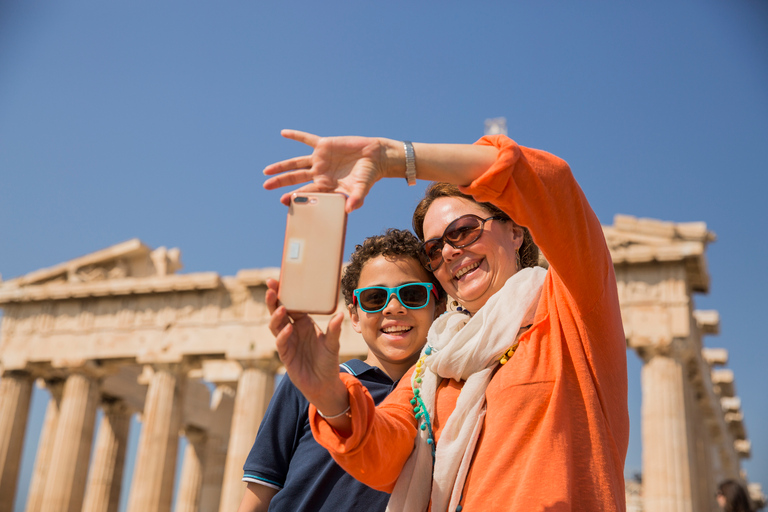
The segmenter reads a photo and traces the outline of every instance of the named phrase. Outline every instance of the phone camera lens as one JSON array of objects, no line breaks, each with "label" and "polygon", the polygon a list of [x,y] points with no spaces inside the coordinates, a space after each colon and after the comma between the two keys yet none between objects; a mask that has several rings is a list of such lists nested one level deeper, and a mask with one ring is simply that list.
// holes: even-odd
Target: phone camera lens
[{"label": "phone camera lens", "polygon": [[296,196],[294,200],[295,203],[306,203],[308,202],[308,198],[304,196]]}]

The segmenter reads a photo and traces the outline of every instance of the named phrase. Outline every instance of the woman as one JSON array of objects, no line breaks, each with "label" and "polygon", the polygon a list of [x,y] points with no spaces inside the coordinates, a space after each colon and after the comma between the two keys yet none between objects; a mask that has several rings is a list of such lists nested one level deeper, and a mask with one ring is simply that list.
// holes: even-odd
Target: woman
[{"label": "woman", "polygon": [[[264,169],[267,189],[310,182],[299,190],[339,191],[348,195],[347,211],[360,207],[366,195],[378,179],[415,174],[420,178],[456,185],[459,192],[427,197],[414,216],[416,231],[426,242],[424,263],[463,310],[443,315],[433,324],[421,359],[386,401],[376,409],[358,382],[321,368],[321,362],[300,356],[314,345],[297,342],[283,308],[275,308],[270,325],[289,374],[311,403],[310,420],[315,437],[348,472],[368,485],[392,492],[390,510],[472,510],[624,510],[623,466],[628,440],[626,349],[612,264],[599,222],[564,161],[548,153],[523,147],[503,136],[484,137],[475,145],[412,144],[381,138],[344,137],[322,138],[302,132],[284,131],[283,135],[314,147],[313,154],[273,164]],[[549,263],[550,269],[526,268],[518,257],[526,236],[521,226],[526,226]],[[340,416],[327,420],[318,413]]]},{"label": "woman", "polygon": [[725,480],[718,485],[717,498],[718,505],[726,512],[751,512],[751,508],[747,494],[743,487],[739,483],[734,480]]}]

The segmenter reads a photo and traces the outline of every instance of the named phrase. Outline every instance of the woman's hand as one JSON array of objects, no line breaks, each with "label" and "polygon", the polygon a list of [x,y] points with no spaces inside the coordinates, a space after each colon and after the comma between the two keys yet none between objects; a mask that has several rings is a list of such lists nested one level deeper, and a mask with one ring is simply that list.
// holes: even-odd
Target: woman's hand
[{"label": "woman's hand", "polygon": [[349,405],[347,389],[339,378],[339,342],[343,313],[338,313],[331,318],[325,334],[306,313],[294,313],[289,316],[285,307],[277,303],[278,281],[268,278],[265,300],[271,314],[269,328],[275,337],[278,353],[292,382],[313,405],[326,414],[332,415],[342,411]]},{"label": "woman's hand", "polygon": [[265,181],[264,188],[269,190],[312,182],[281,197],[281,203],[288,205],[290,201],[290,195],[295,192],[340,192],[347,196],[346,209],[347,213],[361,207],[367,194],[375,182],[386,175],[388,162],[387,151],[393,152],[388,139],[348,136],[324,138],[304,132],[292,130],[282,130],[282,136],[308,145],[314,149],[311,155],[293,158],[269,165],[263,171],[266,176],[274,176]]}]

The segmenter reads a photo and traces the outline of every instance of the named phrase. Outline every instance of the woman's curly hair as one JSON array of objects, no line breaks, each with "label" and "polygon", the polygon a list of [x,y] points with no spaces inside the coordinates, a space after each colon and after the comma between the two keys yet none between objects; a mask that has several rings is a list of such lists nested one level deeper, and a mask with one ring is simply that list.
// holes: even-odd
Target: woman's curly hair
[{"label": "woman's curly hair", "polygon": [[[474,203],[486,210],[490,215],[503,217],[506,221],[516,223],[504,212],[497,206],[487,202],[483,203],[476,201],[472,196],[462,193],[456,185],[444,182],[434,182],[426,189],[424,197],[419,203],[414,212],[412,221],[413,229],[420,239],[424,241],[424,231],[423,226],[426,213],[435,199],[443,197],[457,197],[465,199]],[[523,230],[524,236],[522,244],[518,252],[520,257],[520,264],[521,268],[535,267],[539,263],[539,250],[527,228],[520,226]]]},{"label": "woman's curly hair", "polygon": [[[361,272],[365,264],[370,260],[378,256],[403,256],[413,258],[420,268],[423,268],[419,262],[419,252],[421,248],[421,243],[410,231],[391,228],[381,235],[372,236],[365,239],[361,245],[356,245],[355,249],[351,256],[351,260],[344,272],[341,282],[342,291],[346,304],[349,305],[353,303],[354,291],[358,286]],[[444,298],[443,288],[430,272],[424,270],[430,281],[434,286],[440,301]]]}]

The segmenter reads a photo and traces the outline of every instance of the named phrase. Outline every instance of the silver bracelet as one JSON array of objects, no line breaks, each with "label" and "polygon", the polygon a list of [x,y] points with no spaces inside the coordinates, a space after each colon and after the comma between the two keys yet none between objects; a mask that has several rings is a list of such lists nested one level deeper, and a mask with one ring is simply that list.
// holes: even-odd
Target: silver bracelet
[{"label": "silver bracelet", "polygon": [[319,416],[327,420],[329,419],[333,419],[338,418],[346,414],[347,415],[352,416],[349,413],[351,406],[350,404],[344,411],[343,411],[335,415],[329,416],[324,415],[318,408],[317,412]]},{"label": "silver bracelet", "polygon": [[412,186],[416,184],[416,174],[415,155],[413,146],[410,141],[403,141],[405,153],[406,167],[405,178],[409,186]]}]

